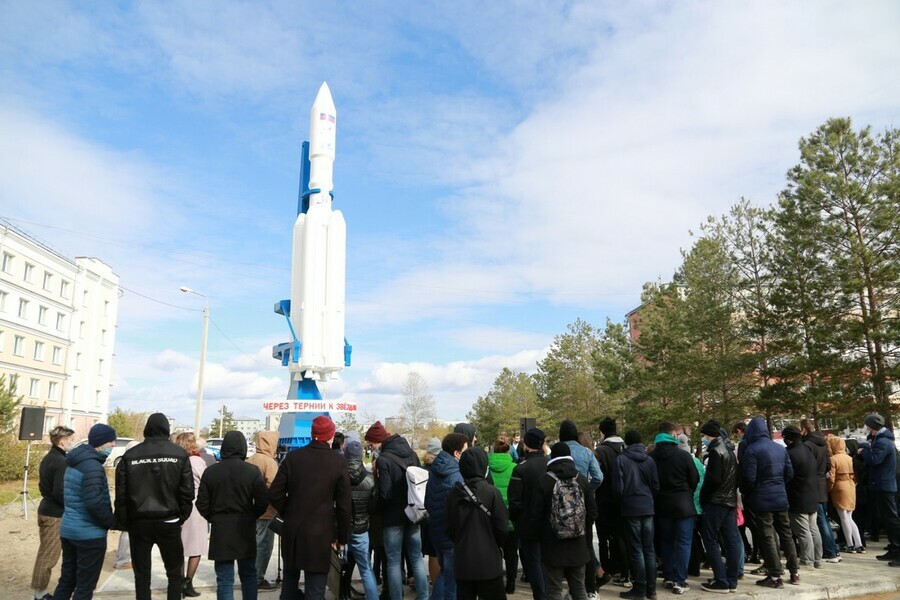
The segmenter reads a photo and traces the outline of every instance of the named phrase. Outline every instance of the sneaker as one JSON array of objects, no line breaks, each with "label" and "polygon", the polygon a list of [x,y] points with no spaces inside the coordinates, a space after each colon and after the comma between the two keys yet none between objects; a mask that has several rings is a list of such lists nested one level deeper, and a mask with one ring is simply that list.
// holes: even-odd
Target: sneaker
[{"label": "sneaker", "polygon": [[801,566],[808,567],[813,567],[814,565],[814,561],[807,561],[803,560],[805,561],[800,561]]},{"label": "sneaker", "polygon": [[588,593],[586,596],[587,600],[598,600],[599,597],[597,593],[593,592],[594,593]]},{"label": "sneaker", "polygon": [[790,574],[790,584],[795,585],[799,585],[800,583],[800,574],[795,572]]},{"label": "sneaker", "polygon": [[51,600],[53,599],[53,595],[49,593],[46,593],[39,599],[36,600]]},{"label": "sneaker", "polygon": [[725,594],[730,592],[730,589],[727,584],[721,582],[713,581],[711,582],[701,583],[701,589],[708,592],[717,593],[721,593]]},{"label": "sneaker", "polygon": [[783,581],[780,577],[778,578],[766,577],[762,579],[757,581],[756,584],[757,585],[774,589],[782,589],[784,586]]},{"label": "sneaker", "polygon": [[750,572],[750,574],[755,575],[766,575],[767,573],[765,566],[760,566]]},{"label": "sneaker", "polygon": [[855,552],[858,554],[864,554],[866,553],[866,549],[864,546],[860,546],[855,548]]},{"label": "sneaker", "polygon": [[900,552],[890,551],[884,554],[876,556],[876,560],[887,561],[894,561],[900,559]]},{"label": "sneaker", "polygon": [[815,569],[819,569],[822,568],[822,564],[821,561],[816,561],[812,564]]},{"label": "sneaker", "polygon": [[687,583],[681,583],[673,585],[672,590],[673,594],[680,595],[691,590]]},{"label": "sneaker", "polygon": [[276,584],[265,579],[258,582],[258,590],[274,590],[278,587]]},{"label": "sneaker", "polygon": [[130,561],[123,563],[120,565],[116,565],[115,564],[114,569],[119,570],[123,570],[132,569],[132,563],[133,562]]},{"label": "sneaker", "polygon": [[669,580],[665,580],[663,584],[664,589],[671,589],[675,586],[674,582]]},{"label": "sneaker", "polygon": [[619,593],[619,597],[625,599],[643,600],[645,595],[644,593],[633,589],[628,590]]},{"label": "sneaker", "polygon": [[612,577],[608,574],[604,572],[604,575],[596,578],[596,584],[598,588],[602,587],[611,581],[612,581]]},{"label": "sneaker", "polygon": [[838,563],[842,562],[842,558],[839,556],[829,556],[827,557],[823,557],[823,561],[825,562],[832,563]]},{"label": "sneaker", "polygon": [[624,576],[620,576],[615,578],[612,580],[613,584],[625,588],[632,588],[632,583],[628,577]]},{"label": "sneaker", "polygon": [[890,561],[888,564],[888,566],[893,567],[900,567],[900,560],[896,560],[894,561]]}]

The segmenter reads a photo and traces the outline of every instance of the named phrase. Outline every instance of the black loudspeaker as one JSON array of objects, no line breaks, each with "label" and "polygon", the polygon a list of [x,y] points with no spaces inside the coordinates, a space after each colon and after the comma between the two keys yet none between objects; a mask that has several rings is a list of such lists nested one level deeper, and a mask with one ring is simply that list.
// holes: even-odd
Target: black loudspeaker
[{"label": "black loudspeaker", "polygon": [[18,440],[39,440],[43,438],[44,421],[46,409],[42,407],[23,407],[21,417]]},{"label": "black loudspeaker", "polygon": [[528,430],[536,427],[536,418],[521,417],[520,420],[520,429],[522,436]]}]

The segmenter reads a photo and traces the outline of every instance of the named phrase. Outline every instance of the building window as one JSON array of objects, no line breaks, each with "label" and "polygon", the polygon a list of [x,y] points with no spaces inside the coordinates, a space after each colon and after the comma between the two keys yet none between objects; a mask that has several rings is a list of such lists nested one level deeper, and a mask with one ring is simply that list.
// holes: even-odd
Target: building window
[{"label": "building window", "polygon": [[58,331],[62,331],[65,329],[66,319],[66,315],[62,313],[57,313],[56,328]]},{"label": "building window", "polygon": [[6,352],[5,351],[5,334],[3,330],[0,330],[0,353]]},{"label": "building window", "polygon": [[43,279],[43,289],[47,291],[51,291],[53,276],[51,273],[45,271]]},{"label": "building window", "polygon": [[12,275],[14,260],[14,255],[4,251],[2,261],[2,271]]},{"label": "building window", "polygon": [[102,345],[106,345],[107,330],[103,329],[101,332],[101,343]]},{"label": "building window", "polygon": [[6,301],[8,294],[8,293],[4,291],[0,291],[0,311],[1,311],[5,312],[6,308]]},{"label": "building window", "polygon": [[110,302],[108,301],[104,301],[104,316],[109,316],[109,310]]},{"label": "building window", "polygon": [[44,361],[44,343],[39,341],[35,341],[34,346],[34,356],[33,354],[35,360]]},{"label": "building window", "polygon": [[55,425],[55,416],[45,416],[44,423],[44,435],[46,435],[52,430]]},{"label": "building window", "polygon": [[57,382],[52,381],[48,383],[48,399],[54,401],[58,400],[58,392],[59,386]]},{"label": "building window", "polygon": [[60,285],[60,296],[67,299],[69,296],[69,282],[65,280],[61,280]]},{"label": "building window", "polygon": [[104,361],[103,359],[99,359],[98,364],[98,375],[103,376],[104,374]]},{"label": "building window", "polygon": [[9,376],[9,389],[14,395],[17,391],[19,376],[19,374],[15,373],[11,373]]},{"label": "building window", "polygon": [[29,397],[34,398],[38,398],[39,394],[40,380],[35,378],[31,378],[30,380],[29,393]]},{"label": "building window", "polygon": [[79,370],[81,369],[82,355],[81,353],[76,353],[75,367],[78,371]]},{"label": "building window", "polygon": [[25,337],[16,335],[14,339],[13,354],[17,356],[24,356]]},{"label": "building window", "polygon": [[73,389],[73,403],[78,403],[80,399],[79,391],[79,387],[77,386],[73,386],[72,391]]},{"label": "building window", "polygon": [[62,361],[61,352],[62,354],[62,348],[58,346],[54,346],[52,352],[52,363],[56,365],[60,365]]},{"label": "building window", "polygon": [[23,277],[25,281],[31,283],[33,278],[34,265],[26,262],[24,266],[24,273]]},{"label": "building window", "polygon": [[98,407],[101,405],[101,392],[100,390],[96,390],[95,395],[95,406]]},{"label": "building window", "polygon": [[82,338],[84,337],[85,325],[85,321],[80,321],[79,330],[79,337]]},{"label": "building window", "polygon": [[83,290],[83,306],[87,308],[88,304],[89,294],[87,290]]},{"label": "building window", "polygon": [[38,323],[41,325],[46,325],[47,316],[48,308],[44,306],[39,306],[38,315]]},{"label": "building window", "polygon": [[26,319],[28,310],[29,301],[24,299],[20,299],[19,303],[18,316],[21,318]]}]

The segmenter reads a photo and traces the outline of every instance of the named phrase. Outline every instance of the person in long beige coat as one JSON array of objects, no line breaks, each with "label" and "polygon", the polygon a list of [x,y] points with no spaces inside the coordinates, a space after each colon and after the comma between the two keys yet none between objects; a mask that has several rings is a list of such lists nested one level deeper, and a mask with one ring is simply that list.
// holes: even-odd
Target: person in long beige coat
[{"label": "person in long beige coat", "polygon": [[831,454],[831,469],[829,475],[828,484],[831,501],[839,515],[844,536],[846,549],[841,550],[848,553],[853,552],[860,553],[864,552],[861,536],[858,527],[851,517],[856,505],[856,484],[854,475],[852,458],[847,454],[845,441],[838,436],[830,435],[825,439]]},{"label": "person in long beige coat", "polygon": [[[201,556],[208,552],[208,523],[198,511],[195,504],[189,518],[182,524],[181,535],[184,555],[189,558],[185,564],[185,574],[182,593],[184,597],[196,597],[200,595],[193,587],[192,580],[198,568]],[[184,448],[188,454],[194,482],[194,498],[196,498],[202,476],[206,468],[206,463],[199,455],[200,447],[194,434],[189,432],[185,432],[177,435],[174,442]]]},{"label": "person in long beige coat", "polygon": [[[264,579],[273,549],[275,532],[268,528],[272,519],[278,512],[270,505],[266,512],[257,520],[256,527],[257,554],[256,561],[258,584],[258,590],[269,590],[276,589],[276,584]],[[278,442],[278,431],[261,431],[257,433],[256,446],[256,453],[247,459],[247,463],[257,466],[261,471],[266,487],[270,488],[278,472],[278,464],[275,459]]]}]

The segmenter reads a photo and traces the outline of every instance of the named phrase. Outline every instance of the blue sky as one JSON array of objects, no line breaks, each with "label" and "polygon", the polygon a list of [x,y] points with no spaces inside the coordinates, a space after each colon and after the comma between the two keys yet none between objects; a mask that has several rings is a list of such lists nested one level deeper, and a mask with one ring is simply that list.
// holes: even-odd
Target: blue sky
[{"label": "blue sky", "polygon": [[328,397],[356,400],[365,419],[397,413],[403,380],[411,369],[426,377],[442,418],[461,419],[503,367],[531,371],[564,327],[579,317],[596,324],[619,319],[638,302],[642,282],[670,277],[698,224],[744,197],[770,204],[798,158],[797,140],[833,115],[881,128],[898,125],[900,8],[895,2],[420,2],[315,3],[291,2],[0,2],[0,214],[70,256],[95,255],[114,267],[125,290],[120,307],[111,405],[136,410],[159,409],[188,424],[193,419],[202,300],[178,292],[183,284],[209,295],[214,326],[210,328],[204,423],[223,400],[239,414],[262,416],[261,402],[285,397],[288,375],[270,358],[271,346],[288,338],[283,319],[272,312],[273,303],[289,296],[291,229],[296,210],[300,142],[308,138],[308,111],[320,83],[328,80],[338,111],[335,202],[348,220],[347,335],[354,347],[354,365],[324,390]]}]

